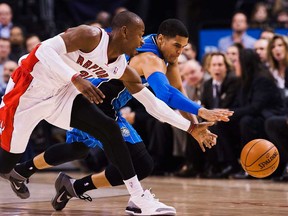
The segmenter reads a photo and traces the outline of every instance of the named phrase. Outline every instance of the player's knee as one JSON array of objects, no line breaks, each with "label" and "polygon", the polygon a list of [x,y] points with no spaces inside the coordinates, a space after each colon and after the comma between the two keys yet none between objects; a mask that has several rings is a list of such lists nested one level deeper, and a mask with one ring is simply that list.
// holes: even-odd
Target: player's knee
[{"label": "player's knee", "polygon": [[150,156],[147,151],[147,154],[146,154],[140,158],[136,161],[134,163],[135,170],[137,175],[138,179],[141,180],[147,177],[152,173],[154,166],[153,160],[151,156]]},{"label": "player's knee", "polygon": [[72,143],[73,147],[73,151],[78,154],[75,155],[77,155],[77,159],[83,159],[87,157],[89,152],[90,148],[85,145],[84,143],[80,142],[76,142]]}]

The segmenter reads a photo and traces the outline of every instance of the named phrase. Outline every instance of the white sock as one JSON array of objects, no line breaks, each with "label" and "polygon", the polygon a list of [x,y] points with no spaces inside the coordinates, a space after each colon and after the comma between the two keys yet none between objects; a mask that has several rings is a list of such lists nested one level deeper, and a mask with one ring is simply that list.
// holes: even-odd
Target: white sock
[{"label": "white sock", "polygon": [[130,195],[133,196],[141,196],[143,193],[143,189],[141,185],[139,180],[138,179],[136,174],[135,176],[129,179],[125,180],[124,181],[125,184]]}]

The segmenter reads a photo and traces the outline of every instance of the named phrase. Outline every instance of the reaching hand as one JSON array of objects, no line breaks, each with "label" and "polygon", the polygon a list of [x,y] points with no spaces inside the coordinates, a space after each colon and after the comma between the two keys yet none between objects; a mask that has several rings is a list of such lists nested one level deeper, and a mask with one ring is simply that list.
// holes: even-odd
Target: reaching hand
[{"label": "reaching hand", "polygon": [[199,145],[203,152],[205,152],[205,147],[210,148],[217,144],[216,143],[217,135],[214,134],[209,131],[208,128],[214,124],[214,122],[204,122],[196,124],[190,123],[193,124],[188,131],[197,141],[199,144]]},{"label": "reaching hand", "polygon": [[101,90],[100,90],[96,87],[90,82],[89,81],[84,79],[79,76],[72,81],[72,82],[77,89],[92,103],[94,103],[93,102],[97,104],[102,103],[105,96],[102,92]]},{"label": "reaching hand", "polygon": [[204,108],[200,108],[198,112],[198,116],[199,116],[204,119],[208,121],[222,121],[227,122],[229,121],[229,117],[233,115],[234,112],[226,109],[217,109],[209,110]]}]

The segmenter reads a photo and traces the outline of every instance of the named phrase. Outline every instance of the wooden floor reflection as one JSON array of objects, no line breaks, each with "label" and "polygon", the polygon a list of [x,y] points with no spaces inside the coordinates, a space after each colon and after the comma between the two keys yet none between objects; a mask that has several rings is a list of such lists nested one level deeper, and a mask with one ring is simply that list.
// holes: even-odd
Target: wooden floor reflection
[{"label": "wooden floor reflection", "polygon": [[[177,209],[177,215],[182,216],[188,215],[195,216],[265,216],[271,215],[284,216],[288,215],[288,183],[277,183],[267,180],[215,180],[193,179],[185,179],[170,177],[150,177],[141,182],[146,189],[151,187],[157,198],[167,204],[172,205]],[[54,194],[54,181],[58,173],[54,172],[35,174],[28,185],[32,196],[26,200],[19,199],[11,190],[9,184],[1,179],[0,182],[0,215],[19,215],[23,216],[38,215],[68,216],[72,215],[97,216],[106,216],[125,215],[124,211],[129,197],[123,186],[114,188],[104,189],[100,189],[89,192],[94,201],[88,202],[76,199],[71,200],[63,211],[59,212],[54,211],[50,204],[50,200]],[[80,177],[84,174],[74,173],[68,173],[74,177]]]}]

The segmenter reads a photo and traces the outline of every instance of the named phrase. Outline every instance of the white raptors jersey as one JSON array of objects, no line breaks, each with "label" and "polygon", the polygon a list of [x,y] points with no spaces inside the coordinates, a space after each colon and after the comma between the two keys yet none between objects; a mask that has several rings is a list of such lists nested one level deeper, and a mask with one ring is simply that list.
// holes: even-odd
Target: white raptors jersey
[{"label": "white raptors jersey", "polygon": [[[80,50],[60,55],[63,61],[76,72],[79,72],[83,78],[88,78],[93,77],[97,78],[118,79],[123,75],[125,69],[127,64],[126,59],[124,54],[120,55],[113,63],[108,64],[108,58],[107,54],[108,48],[109,36],[105,30],[101,29],[102,33],[101,39],[98,45],[95,49],[88,53],[81,52]],[[60,87],[67,84],[65,80],[57,73],[53,72],[53,68],[47,67],[47,63],[45,65],[40,61],[36,63],[31,74],[34,78],[41,80],[41,82],[49,88]],[[45,44],[45,40],[42,44]]]}]

